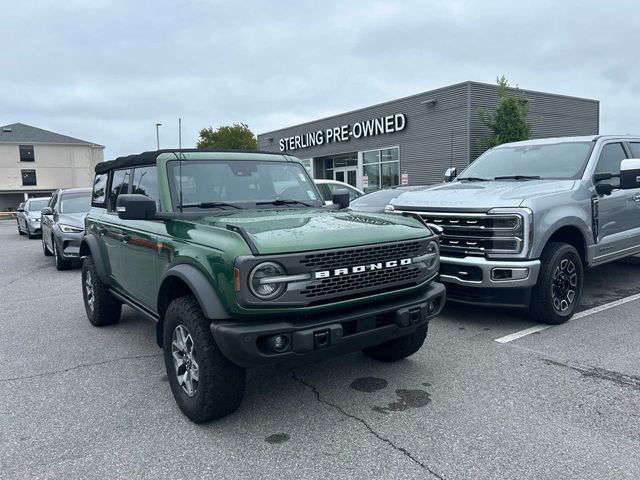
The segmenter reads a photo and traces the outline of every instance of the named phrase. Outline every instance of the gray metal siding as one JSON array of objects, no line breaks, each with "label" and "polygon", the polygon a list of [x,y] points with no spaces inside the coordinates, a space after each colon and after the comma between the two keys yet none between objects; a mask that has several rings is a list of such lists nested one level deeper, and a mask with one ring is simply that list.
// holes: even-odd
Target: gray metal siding
[{"label": "gray metal siding", "polygon": [[[301,158],[313,158],[399,146],[401,172],[409,173],[409,184],[420,184],[441,181],[445,170],[451,165],[462,168],[479,155],[478,140],[487,137],[490,132],[479,120],[476,110],[480,106],[493,110],[498,102],[497,86],[472,82],[458,84],[303,124],[258,135],[258,150],[279,152],[279,139],[340,126],[400,113],[406,116],[406,126],[403,131],[307,148],[286,152]],[[531,138],[572,135],[598,134],[599,118],[599,101],[521,90],[524,95],[534,101],[528,118],[535,124]],[[431,106],[420,103],[432,99],[437,101]]]},{"label": "gray metal siding", "polygon": [[[599,133],[599,102],[594,100],[523,90],[517,91],[511,88],[511,93],[515,95],[519,93],[532,101],[530,110],[527,119],[533,126],[531,134],[531,139],[565,136],[594,135]],[[487,108],[490,112],[494,110],[498,100],[498,86],[471,82],[470,150],[472,160],[478,157],[483,150],[477,143],[490,135],[490,130],[482,124],[477,113],[478,106]]]}]

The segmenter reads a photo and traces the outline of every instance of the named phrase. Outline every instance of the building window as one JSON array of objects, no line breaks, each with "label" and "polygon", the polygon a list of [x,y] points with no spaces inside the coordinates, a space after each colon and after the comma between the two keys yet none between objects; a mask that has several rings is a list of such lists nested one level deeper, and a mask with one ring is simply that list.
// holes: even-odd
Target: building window
[{"label": "building window", "polygon": [[395,147],[372,151],[363,152],[363,176],[367,176],[368,186],[365,190],[371,191],[389,187],[399,185],[400,181],[399,147]]},{"label": "building window", "polygon": [[33,162],[35,161],[33,145],[20,145],[19,147],[20,159],[21,162]]},{"label": "building window", "polygon": [[25,186],[33,186],[37,185],[36,178],[36,171],[34,170],[21,170],[22,181],[22,185]]}]

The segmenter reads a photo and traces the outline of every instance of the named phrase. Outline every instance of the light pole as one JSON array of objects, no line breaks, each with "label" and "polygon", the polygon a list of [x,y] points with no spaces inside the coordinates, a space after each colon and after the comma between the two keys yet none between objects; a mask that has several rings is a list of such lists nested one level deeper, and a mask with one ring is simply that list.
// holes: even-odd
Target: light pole
[{"label": "light pole", "polygon": [[154,124],[156,125],[157,143],[157,148],[159,151],[159,126],[163,125],[160,123],[159,123]]}]

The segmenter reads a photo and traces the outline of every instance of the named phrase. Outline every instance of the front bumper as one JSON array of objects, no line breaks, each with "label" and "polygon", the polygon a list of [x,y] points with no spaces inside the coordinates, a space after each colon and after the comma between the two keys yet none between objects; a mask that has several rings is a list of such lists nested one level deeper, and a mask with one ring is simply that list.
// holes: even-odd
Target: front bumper
[{"label": "front bumper", "polygon": [[[314,315],[294,316],[256,322],[223,321],[211,323],[210,328],[217,345],[225,356],[234,363],[243,367],[249,367],[274,364],[297,364],[311,362],[347,353],[361,350],[411,333],[440,313],[445,303],[446,291],[442,284],[433,282],[419,293],[369,305],[355,307]],[[281,353],[270,350],[265,342],[272,335],[286,335],[290,342],[290,350]]]},{"label": "front bumper", "polygon": [[533,287],[537,282],[540,266],[540,260],[517,260],[511,261],[486,259],[482,257],[467,257],[461,258],[441,256],[440,267],[440,280],[444,282],[474,288],[526,288]]},{"label": "front bumper", "polygon": [[69,233],[65,233],[58,229],[57,230],[55,239],[58,244],[61,255],[64,260],[78,260],[80,257],[80,246],[85,232]]}]

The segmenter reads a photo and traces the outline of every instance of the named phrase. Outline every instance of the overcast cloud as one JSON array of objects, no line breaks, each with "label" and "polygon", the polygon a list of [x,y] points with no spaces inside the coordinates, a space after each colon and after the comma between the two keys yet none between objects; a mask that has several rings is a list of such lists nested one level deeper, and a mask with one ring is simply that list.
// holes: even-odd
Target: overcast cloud
[{"label": "overcast cloud", "polygon": [[155,122],[160,123],[161,148],[178,146],[177,117],[183,118],[183,146],[194,146],[200,128],[242,122],[259,133],[468,80],[492,83],[500,73],[523,88],[598,99],[601,103],[601,133],[640,133],[640,70],[637,51],[640,44],[640,5],[633,1],[477,1],[290,1],[220,2],[203,0],[145,1],[69,0],[3,2],[0,11],[0,124],[21,122],[106,145],[105,158],[155,149]]}]

